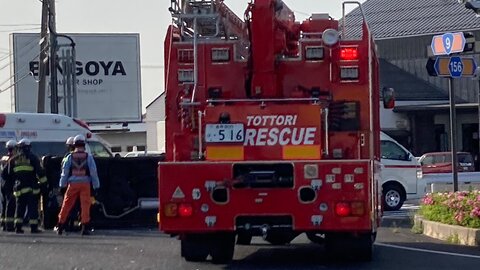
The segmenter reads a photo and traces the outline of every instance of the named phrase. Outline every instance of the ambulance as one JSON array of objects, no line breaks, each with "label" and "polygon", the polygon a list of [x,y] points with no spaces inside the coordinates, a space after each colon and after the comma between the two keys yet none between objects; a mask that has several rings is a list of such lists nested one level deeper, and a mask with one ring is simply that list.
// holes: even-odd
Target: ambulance
[{"label": "ambulance", "polygon": [[380,133],[381,152],[381,162],[382,168],[381,172],[382,186],[382,195],[384,210],[389,211],[395,211],[400,209],[406,200],[419,199],[423,197],[426,191],[426,184],[424,180],[421,166],[418,160],[404,147],[392,138],[383,132]]},{"label": "ambulance", "polygon": [[78,119],[63,115],[42,113],[0,113],[0,157],[6,153],[5,144],[7,141],[13,139],[18,141],[23,138],[29,139],[32,143],[32,152],[40,157],[48,155],[53,156],[63,156],[67,150],[65,144],[68,137],[81,134],[87,138],[86,149],[90,153],[95,157],[113,157],[112,153],[107,143],[99,137],[93,134],[86,123]]}]

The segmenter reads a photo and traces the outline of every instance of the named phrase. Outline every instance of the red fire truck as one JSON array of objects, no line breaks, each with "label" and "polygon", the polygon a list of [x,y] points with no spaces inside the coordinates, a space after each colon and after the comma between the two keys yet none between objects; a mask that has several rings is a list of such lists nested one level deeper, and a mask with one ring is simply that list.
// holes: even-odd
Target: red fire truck
[{"label": "red fire truck", "polygon": [[243,21],[237,17],[222,0],[172,0],[170,10],[173,18],[165,39],[166,139],[166,162],[159,163],[160,231],[178,236],[181,241],[181,255],[188,261],[204,261],[210,255],[214,263],[224,263],[232,259],[235,244],[249,244],[253,236],[260,236],[274,245],[286,244],[304,232],[311,241],[324,243],[328,252],[355,255],[362,259],[370,260],[381,213],[379,194],[379,95],[378,64],[372,37],[361,11],[355,27],[351,28],[325,14],[314,14],[303,22],[297,22],[291,9],[280,0],[255,0],[248,4]]}]

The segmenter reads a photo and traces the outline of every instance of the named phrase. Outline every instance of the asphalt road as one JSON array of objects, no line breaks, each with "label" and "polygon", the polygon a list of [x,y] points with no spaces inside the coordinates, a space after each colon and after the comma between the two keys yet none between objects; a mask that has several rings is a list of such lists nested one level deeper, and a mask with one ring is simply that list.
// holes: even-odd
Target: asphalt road
[{"label": "asphalt road", "polygon": [[236,246],[234,261],[227,265],[214,265],[209,262],[201,263],[187,263],[179,255],[179,241],[166,235],[159,233],[155,228],[147,229],[96,231],[94,235],[82,237],[75,233],[64,236],[57,236],[52,230],[39,235],[32,235],[27,232],[24,236],[11,233],[0,233],[0,269],[197,269],[201,270],[220,269],[390,269],[478,269],[480,265],[480,248],[454,245],[412,233],[410,229],[411,223],[409,216],[414,212],[406,204],[406,209],[386,215],[383,222],[384,227],[379,230],[375,248],[374,258],[372,262],[364,263],[327,258],[322,246],[309,243],[308,239],[302,235],[298,237],[289,246],[271,246],[259,238],[254,240],[251,246]]}]

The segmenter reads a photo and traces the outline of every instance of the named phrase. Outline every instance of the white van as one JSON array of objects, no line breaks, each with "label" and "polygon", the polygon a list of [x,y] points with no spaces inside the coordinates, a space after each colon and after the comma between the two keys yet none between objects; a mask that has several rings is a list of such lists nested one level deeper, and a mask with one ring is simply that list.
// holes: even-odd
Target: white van
[{"label": "white van", "polygon": [[113,157],[112,153],[109,148],[107,143],[90,131],[87,124],[79,120],[64,115],[40,113],[0,113],[0,157],[6,153],[5,142],[12,139],[19,140],[23,138],[29,139],[32,143],[32,152],[40,157],[47,155],[63,156],[67,151],[65,143],[68,137],[80,134],[84,135],[87,140],[86,148],[89,153],[96,157]]},{"label": "white van", "polygon": [[406,199],[420,199],[425,193],[425,182],[421,180],[423,176],[421,166],[417,159],[405,148],[393,139],[381,131],[380,141],[381,139],[381,157],[382,171],[381,175],[382,181],[382,194],[384,210],[399,210]]}]

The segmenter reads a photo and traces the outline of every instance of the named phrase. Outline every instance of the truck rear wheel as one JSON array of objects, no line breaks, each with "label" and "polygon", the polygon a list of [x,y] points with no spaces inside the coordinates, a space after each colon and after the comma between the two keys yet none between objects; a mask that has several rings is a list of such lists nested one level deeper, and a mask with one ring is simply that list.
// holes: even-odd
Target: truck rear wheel
[{"label": "truck rear wheel", "polygon": [[309,240],[313,243],[318,244],[324,244],[325,242],[325,236],[326,235],[313,232],[306,232],[306,235]]},{"label": "truck rear wheel", "polygon": [[332,257],[338,259],[342,258],[346,258],[361,261],[371,261],[373,256],[373,249],[374,235],[370,233],[359,234],[337,233],[326,235],[326,240],[325,245],[327,253]]},{"label": "truck rear wheel", "polygon": [[237,239],[236,243],[239,245],[250,245],[252,240],[252,235],[247,233],[241,232],[237,234]]},{"label": "truck rear wheel", "polygon": [[383,200],[384,210],[389,211],[394,211],[399,210],[402,206],[404,202],[405,198],[405,195],[403,189],[397,185],[393,184],[387,184],[383,187],[382,192],[382,196]]},{"label": "truck rear wheel", "polygon": [[268,232],[265,239],[268,242],[273,245],[284,245],[289,243],[298,235],[293,232]]},{"label": "truck rear wheel", "polygon": [[207,238],[202,235],[189,234],[185,236],[181,240],[181,256],[185,258],[186,261],[193,262],[198,262],[205,261],[209,253],[209,243]]},{"label": "truck rear wheel", "polygon": [[212,258],[212,262],[216,264],[224,264],[229,262],[233,259],[235,242],[235,233],[220,233],[215,235],[211,241],[211,245],[210,254]]}]

